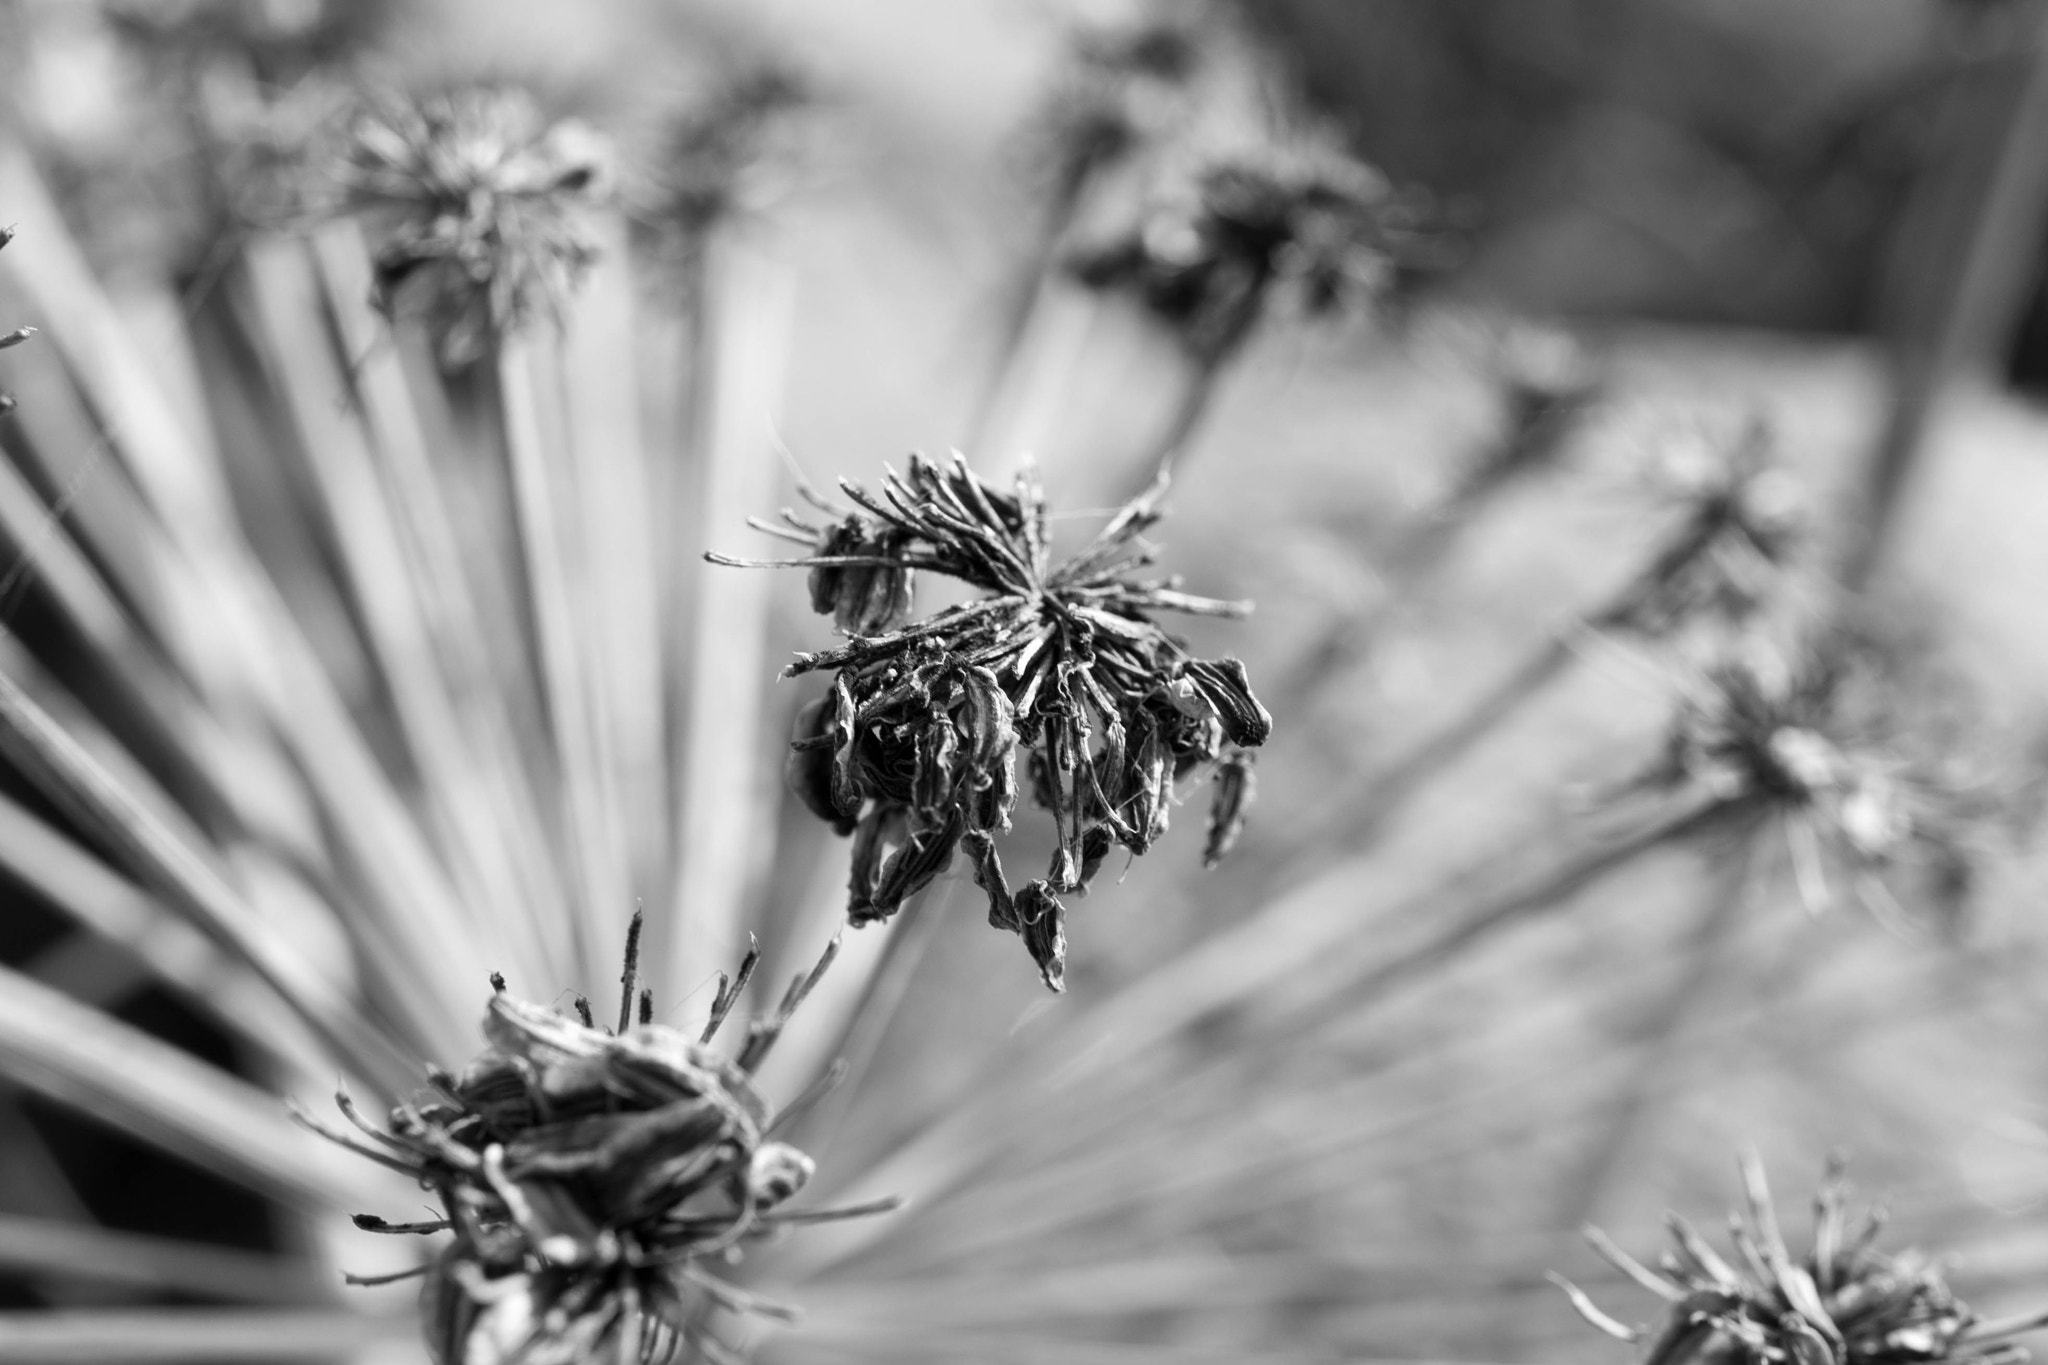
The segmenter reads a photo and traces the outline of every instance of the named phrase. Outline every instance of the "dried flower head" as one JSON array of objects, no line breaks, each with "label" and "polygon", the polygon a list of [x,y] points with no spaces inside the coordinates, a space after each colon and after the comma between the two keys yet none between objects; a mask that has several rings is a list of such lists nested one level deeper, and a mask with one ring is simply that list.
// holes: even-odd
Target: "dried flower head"
[{"label": "dried flower head", "polygon": [[1832,886],[1845,880],[1865,907],[1887,924],[1910,922],[1893,885],[1911,882],[1910,902],[1930,907],[1941,927],[1960,925],[1983,858],[2000,827],[2021,812],[1993,778],[1970,770],[1958,746],[1912,731],[1903,699],[1872,652],[1846,645],[1793,653],[1752,637],[1684,691],[1655,781],[1667,787],[1692,786],[1731,806],[1748,803],[1775,816],[1784,828],[1801,899],[1816,913],[1832,902]]},{"label": "dried flower head", "polygon": [[579,222],[606,182],[609,152],[600,136],[576,120],[551,121],[527,92],[504,86],[480,85],[457,88],[408,100],[383,100],[357,115],[340,178],[348,205],[385,214],[390,222],[375,260],[379,305],[389,311],[418,311],[429,320],[443,364],[458,368],[482,358],[493,336],[528,319],[538,309],[554,309],[594,254]]},{"label": "dried flower head", "polygon": [[1703,619],[1741,623],[1771,601],[1783,582],[1785,569],[1805,542],[1810,519],[1798,484],[1776,461],[1770,429],[1761,421],[1751,421],[1731,438],[1691,431],[1656,444],[1648,481],[1653,497],[1679,505],[1680,523],[1632,590],[1600,621],[1601,627],[1657,637]]},{"label": "dried flower head", "polygon": [[1267,308],[1276,302],[1310,318],[1330,315],[1377,299],[1391,282],[1413,226],[1413,211],[1377,171],[1322,140],[1301,139],[1204,161],[1188,173],[1171,177],[1129,235],[1076,253],[1069,265],[1076,278],[1093,288],[1130,294],[1173,331],[1195,356],[1211,361],[1229,354],[1244,341]]},{"label": "dried flower head", "polygon": [[718,1310],[790,1316],[713,1276],[705,1266],[785,1224],[882,1211],[883,1205],[795,1214],[781,1210],[813,1173],[811,1158],[772,1136],[777,1124],[751,1079],[790,1017],[831,962],[837,940],[810,975],[796,978],[775,1014],[754,1022],[737,1054],[728,1058],[710,1047],[758,959],[751,954],[734,980],[722,979],[707,1027],[696,1038],[653,1020],[650,993],[633,994],[640,921],[634,919],[617,1030],[599,1027],[580,996],[575,1019],[510,997],[498,976],[483,1028],[489,1046],[459,1074],[432,1073],[430,1091],[392,1109],[387,1132],[364,1122],[344,1093],[337,1103],[370,1142],[302,1120],[365,1157],[415,1178],[439,1198],[442,1219],[397,1225],[366,1214],[355,1220],[367,1232],[454,1235],[423,1270],[423,1313],[430,1348],[440,1365],[567,1365],[599,1359],[642,1363],[725,1355],[707,1323]]},{"label": "dried flower head", "polygon": [[[802,712],[788,770],[791,787],[813,812],[854,837],[850,916],[855,924],[886,918],[965,849],[989,901],[991,923],[1022,935],[1049,988],[1060,990],[1064,950],[1062,894],[1086,888],[1115,844],[1141,855],[1166,831],[1178,782],[1221,764],[1207,860],[1219,859],[1235,836],[1250,787],[1242,751],[1265,743],[1272,719],[1253,695],[1239,660],[1199,660],[1150,619],[1161,610],[1236,617],[1248,606],[1184,594],[1177,579],[1134,576],[1157,555],[1142,533],[1159,519],[1165,481],[1117,512],[1087,546],[1055,565],[1042,489],[1028,467],[1008,493],[983,482],[958,454],[947,466],[913,455],[906,474],[887,473],[879,493],[841,482],[857,509],[822,524],[786,510],[783,525],[755,521],[756,528],[808,545],[814,554],[785,564],[809,569],[812,604],[851,638],[840,648],[799,656],[784,675],[836,669],[832,692]],[[1012,893],[992,837],[1008,830],[1020,787],[1015,765],[1021,748],[1032,799],[1051,815],[1058,843],[1047,876]],[[911,623],[913,572],[946,574],[985,595]]]},{"label": "dried flower head", "polygon": [[1595,1229],[1587,1237],[1603,1258],[1668,1304],[1655,1329],[1631,1329],[1600,1311],[1578,1288],[1558,1279],[1586,1321],[1623,1341],[1648,1340],[1643,1365],[1725,1365],[1729,1362],[1781,1365],[1903,1365],[1941,1361],[1963,1365],[2017,1365],[2030,1357],[2013,1339],[2048,1322],[2048,1313],[1995,1322],[1984,1320],[1954,1297],[1937,1260],[1914,1251],[1886,1254],[1874,1245],[1887,1220],[1881,1208],[1871,1210],[1851,1233],[1843,1162],[1831,1158],[1815,1201],[1815,1238],[1808,1254],[1795,1262],[1779,1228],[1760,1161],[1752,1152],[1740,1161],[1748,1214],[1730,1220],[1734,1260],[1721,1257],[1685,1219],[1667,1215],[1674,1241],[1654,1270],[1633,1259]]}]

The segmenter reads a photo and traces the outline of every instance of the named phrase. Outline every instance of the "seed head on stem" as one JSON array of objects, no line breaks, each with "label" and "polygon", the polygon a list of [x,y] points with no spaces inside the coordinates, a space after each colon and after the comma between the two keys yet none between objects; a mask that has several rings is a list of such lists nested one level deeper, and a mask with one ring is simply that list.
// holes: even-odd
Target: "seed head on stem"
[{"label": "seed head on stem", "polygon": [[1316,319],[1371,304],[1388,290],[1415,234],[1415,209],[1374,169],[1347,155],[1328,138],[1299,137],[1245,151],[1198,157],[1181,173],[1165,177],[1133,229],[1119,237],[1079,249],[1068,262],[1074,277],[1091,288],[1129,295],[1169,329],[1199,363],[1216,365],[1242,345],[1266,310],[1275,306]]},{"label": "seed head on stem", "polygon": [[[914,455],[904,476],[889,472],[878,493],[841,483],[856,509],[828,522],[785,511],[783,523],[755,526],[812,548],[811,557],[783,563],[810,569],[813,607],[836,618],[847,644],[796,658],[784,676],[834,669],[833,691],[801,712],[788,771],[791,787],[813,812],[854,838],[850,918],[856,924],[887,918],[965,849],[989,901],[991,925],[1020,933],[1049,988],[1061,989],[1064,951],[1062,894],[1085,889],[1114,845],[1142,855],[1166,832],[1177,785],[1200,771],[1221,770],[1206,861],[1222,857],[1240,825],[1250,782],[1242,752],[1264,744],[1272,725],[1237,659],[1200,660],[1150,619],[1157,610],[1236,617],[1249,606],[1185,594],[1176,579],[1137,576],[1157,555],[1142,533],[1159,519],[1165,481],[1119,510],[1090,542],[1061,563],[1053,560],[1047,509],[1035,471],[1027,468],[1008,492],[984,483],[958,454],[945,466]],[[1046,876],[1013,893],[995,847],[1026,784],[1035,802],[1051,814],[1058,844]],[[938,572],[979,590],[981,598],[912,622],[912,574]],[[760,564],[713,555],[716,563]]]},{"label": "seed head on stem", "polygon": [[1646,780],[1652,787],[1701,789],[1726,803],[1751,803],[1771,813],[1783,829],[1800,900],[1814,914],[1829,907],[1843,882],[1874,917],[1896,928],[1913,923],[1903,903],[1931,906],[1937,926],[1950,933],[1962,927],[1981,866],[2002,832],[2030,817],[2030,803],[1947,738],[1916,731],[1905,696],[1876,651],[1844,641],[1793,650],[1753,635],[1687,685],[1668,730],[1664,755]]},{"label": "seed head on stem", "polygon": [[458,1074],[432,1072],[430,1091],[393,1109],[387,1130],[366,1123],[344,1093],[337,1101],[362,1138],[301,1120],[362,1156],[413,1177],[438,1197],[442,1218],[398,1225],[367,1214],[355,1220],[367,1232],[454,1235],[420,1271],[427,1343],[441,1365],[488,1359],[550,1365],[601,1359],[656,1365],[683,1357],[719,1360],[727,1354],[709,1323],[718,1312],[747,1312],[787,1319],[791,1311],[733,1288],[707,1268],[734,1259],[740,1246],[789,1224],[878,1212],[887,1205],[797,1213],[782,1209],[813,1174],[809,1156],[774,1137],[779,1122],[752,1083],[753,1074],[836,952],[836,938],[814,970],[794,981],[775,1013],[752,1024],[738,1051],[726,1056],[711,1046],[758,959],[751,954],[734,980],[722,979],[707,1027],[696,1037],[654,1020],[651,993],[635,993],[639,920],[629,940],[618,1029],[600,1028],[587,1000],[576,998],[576,1017],[514,999],[497,975],[483,1028],[489,1047]]},{"label": "seed head on stem", "polygon": [[609,151],[600,137],[578,121],[548,119],[530,95],[510,87],[477,84],[409,99],[388,98],[363,109],[352,126],[349,151],[337,172],[348,205],[384,215],[389,222],[375,260],[378,304],[388,312],[419,312],[430,324],[443,365],[458,369],[483,358],[491,339],[540,311],[552,311],[593,257],[580,218],[607,185]]},{"label": "seed head on stem", "polygon": [[1674,1242],[1653,1268],[1634,1259],[1595,1228],[1586,1234],[1601,1257],[1666,1303],[1662,1318],[1651,1327],[1632,1329],[1598,1309],[1582,1291],[1553,1275],[1589,1324],[1623,1341],[1647,1341],[1642,1365],[1705,1365],[1709,1362],[1793,1362],[1804,1365],[1900,1365],[1947,1361],[1959,1365],[2018,1365],[2030,1354],[2013,1339],[2048,1322],[2048,1313],[1997,1321],[1984,1320],[1956,1298],[1948,1286],[1939,1260],[1915,1251],[1888,1254],[1875,1246],[1887,1219],[1881,1206],[1868,1212],[1852,1230],[1847,1210],[1848,1189],[1841,1158],[1831,1159],[1816,1198],[1813,1246],[1796,1261],[1780,1230],[1759,1158],[1747,1152],[1741,1162],[1746,1208],[1731,1219],[1732,1258],[1719,1255],[1690,1223],[1673,1213],[1668,1219]]}]

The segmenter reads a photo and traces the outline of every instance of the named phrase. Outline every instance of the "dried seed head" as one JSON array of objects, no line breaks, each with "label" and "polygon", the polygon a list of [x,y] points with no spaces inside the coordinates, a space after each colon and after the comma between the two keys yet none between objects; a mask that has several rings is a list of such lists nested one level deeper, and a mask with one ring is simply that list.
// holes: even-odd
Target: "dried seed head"
[{"label": "dried seed head", "polygon": [[382,214],[389,221],[376,255],[378,303],[389,312],[416,312],[428,319],[442,362],[453,369],[483,357],[493,338],[541,311],[554,311],[594,255],[580,220],[605,187],[610,154],[601,137],[579,122],[548,120],[529,93],[509,87],[472,85],[410,99],[380,101],[357,115],[340,177],[348,206]]},{"label": "dried seed head", "polygon": [[576,1018],[513,999],[498,977],[483,1028],[489,1046],[458,1075],[436,1074],[432,1091],[394,1108],[385,1132],[365,1124],[342,1095],[342,1111],[373,1140],[368,1146],[341,1132],[317,1130],[382,1164],[417,1178],[441,1203],[442,1221],[398,1226],[365,1215],[357,1224],[378,1232],[454,1233],[427,1269],[423,1299],[429,1344],[441,1365],[493,1362],[671,1361],[688,1345],[702,1358],[719,1350],[706,1325],[718,1309],[780,1313],[713,1277],[707,1268],[788,1219],[778,1211],[813,1174],[809,1156],[769,1137],[772,1116],[750,1077],[832,955],[793,985],[776,1014],[753,1025],[736,1057],[708,1046],[754,965],[752,956],[714,1004],[710,1024],[698,1039],[648,1019],[645,999],[631,1027],[638,920],[628,953],[620,1031],[595,1027],[581,998]]},{"label": "dried seed head", "polygon": [[1196,357],[1214,362],[1236,350],[1268,307],[1276,303],[1304,316],[1322,317],[1374,302],[1388,289],[1414,235],[1415,206],[1397,195],[1378,172],[1337,149],[1332,141],[1305,139],[1211,159],[1185,175],[1173,176],[1128,235],[1078,252],[1069,263],[1074,276],[1089,287],[1129,294],[1169,327]]},{"label": "dried seed head", "polygon": [[1851,1232],[1842,1162],[1831,1159],[1816,1199],[1814,1246],[1796,1261],[1782,1237],[1759,1160],[1750,1153],[1742,1161],[1747,1210],[1731,1220],[1735,1256],[1723,1258],[1684,1219],[1669,1215],[1674,1243],[1653,1268],[1636,1261],[1594,1229],[1587,1232],[1596,1250],[1625,1274],[1667,1300],[1663,1318],[1652,1328],[1632,1330],[1599,1311],[1577,1288],[1563,1285],[1582,1315],[1598,1329],[1627,1341],[1648,1340],[1643,1365],[1720,1365],[1732,1361],[1770,1361],[1806,1365],[1899,1365],[1954,1361],[1958,1365],[2017,1365],[2029,1357],[2013,1338],[2042,1324],[2040,1317],[1987,1323],[1954,1297],[1936,1260],[1915,1252],[1885,1253],[1874,1246],[1885,1220],[1881,1210],[1872,1210]]},{"label": "dried seed head", "polygon": [[[1064,953],[1062,895],[1086,888],[1115,844],[1141,854],[1165,831],[1176,784],[1223,764],[1209,858],[1220,857],[1240,825],[1250,786],[1242,751],[1264,744],[1272,723],[1237,659],[1198,660],[1150,619],[1159,610],[1238,616],[1246,606],[1186,595],[1174,579],[1137,576],[1157,553],[1141,534],[1157,520],[1164,484],[1127,506],[1070,559],[1053,561],[1047,510],[1034,472],[1026,470],[1009,492],[984,483],[958,455],[946,466],[913,455],[906,474],[888,473],[879,492],[842,484],[857,511],[821,524],[787,511],[782,525],[756,526],[812,547],[813,556],[787,563],[810,569],[812,606],[834,616],[849,643],[798,659],[787,674],[835,669],[833,692],[800,713],[788,774],[792,789],[811,811],[854,836],[849,913],[855,924],[885,918],[947,867],[964,843],[990,901],[991,924],[1020,933],[1050,987],[1059,990]],[[1046,877],[1012,896],[991,837],[1007,831],[1019,797],[1018,752],[1022,750],[1033,800],[1052,816],[1058,844]],[[981,598],[910,623],[910,576],[919,569],[942,573],[980,590]]]}]

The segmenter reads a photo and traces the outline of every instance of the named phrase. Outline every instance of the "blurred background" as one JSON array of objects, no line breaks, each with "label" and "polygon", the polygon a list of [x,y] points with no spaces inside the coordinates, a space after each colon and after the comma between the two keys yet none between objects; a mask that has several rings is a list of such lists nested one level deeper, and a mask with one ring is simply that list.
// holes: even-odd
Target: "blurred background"
[{"label": "blurred background", "polygon": [[[914,1205],[843,1249],[770,1248],[757,1272],[808,1314],[760,1343],[767,1360],[1621,1360],[1544,1277],[1556,1270],[1631,1324],[1655,1306],[1577,1240],[1588,1221],[1648,1258],[1670,1207],[1713,1230],[1738,1197],[1733,1152],[1762,1150],[1796,1247],[1826,1154],[1847,1149],[1859,1189],[1892,1200],[1891,1242],[1953,1254],[1956,1292],[1990,1314],[2048,1305],[2048,1124],[2041,866],[2028,838],[2048,679],[2048,422],[2034,396],[2048,381],[2048,59],[2040,6],[2017,0],[1242,0],[1220,20],[1303,125],[1376,169],[1406,220],[1370,307],[1269,317],[1213,366],[1143,308],[1069,279],[1047,239],[1046,130],[1072,102],[1076,36],[1132,22],[1136,6],[1028,0],[523,0],[135,4],[0,0],[6,116],[129,334],[227,451],[252,542],[281,575],[318,575],[332,554],[293,548],[294,476],[265,473],[279,426],[231,378],[251,360],[233,261],[249,237],[293,229],[219,202],[180,113],[202,22],[320,23],[318,40],[248,48],[260,85],[510,79],[618,138],[625,167],[659,163],[664,111],[764,62],[799,72],[808,98],[734,229],[782,283],[773,397],[754,411],[762,514],[794,496],[790,464],[820,486],[961,446],[993,478],[1035,455],[1056,507],[1096,510],[1140,488],[1193,383],[1206,406],[1179,451],[1160,564],[1194,592],[1257,602],[1247,622],[1193,621],[1197,653],[1240,656],[1276,720],[1245,834],[1221,868],[1201,869],[1199,793],[1176,836],[1069,907],[1067,994],[1050,998],[955,866],[913,916],[848,937],[867,966],[828,986],[767,1083],[786,1100],[840,1039],[858,1079],[809,1121],[824,1195],[906,1179]],[[1812,871],[1803,814],[1631,844],[1632,783],[1675,759],[1667,727],[1753,620],[1649,629],[1612,611],[1692,522],[1686,451],[1739,447],[1757,422],[1776,468],[1803,488],[1813,551],[1754,614],[1789,632],[1837,611],[1874,637],[1910,720],[1880,738],[2002,774],[1968,890],[1866,892],[1868,867]],[[0,1304],[21,1314],[319,1307],[371,1323],[368,1335],[150,1345],[144,1332],[64,1349],[63,1359],[407,1358],[409,1288],[340,1289],[354,1236],[23,1083],[0,1094]],[[743,582],[761,685],[720,759],[729,798],[761,821],[713,884],[743,890],[781,976],[839,911],[846,848],[774,789],[790,720],[818,680],[768,682],[776,661],[826,638],[792,573]],[[0,915],[0,961],[45,983],[97,980],[101,1008],[190,1054],[267,1087],[284,1085],[147,971],[74,977],[88,932],[15,870]],[[24,288],[44,227],[0,197],[21,238],[1,258],[0,323],[62,331]],[[650,443],[675,433],[661,371],[689,352],[660,318],[635,352]],[[703,517],[656,528],[677,559],[765,552],[737,518],[716,532]],[[42,654],[66,648],[9,574],[10,627]],[[212,1247],[207,1274],[165,1275],[154,1238]],[[974,1177],[920,1201],[911,1155]],[[20,349],[0,371],[25,404],[46,384]],[[134,1235],[117,1244],[60,1242],[59,1226]],[[880,944],[915,927],[915,948],[887,965]]]}]

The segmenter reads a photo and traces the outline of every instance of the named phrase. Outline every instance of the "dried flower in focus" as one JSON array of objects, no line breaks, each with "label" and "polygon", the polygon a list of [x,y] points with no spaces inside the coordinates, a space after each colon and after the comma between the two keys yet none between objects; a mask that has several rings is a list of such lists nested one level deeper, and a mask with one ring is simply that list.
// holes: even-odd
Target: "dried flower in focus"
[{"label": "dried flower in focus", "polygon": [[[791,786],[813,812],[854,837],[850,918],[857,924],[886,918],[949,865],[956,846],[966,846],[990,903],[991,923],[1022,934],[1049,988],[1060,989],[1064,944],[1060,895],[1086,888],[1113,844],[1142,855],[1166,831],[1177,782],[1223,763],[1208,857],[1219,858],[1235,833],[1249,786],[1239,752],[1264,744],[1272,725],[1237,659],[1199,660],[1149,618],[1160,609],[1232,617],[1248,607],[1182,593],[1175,578],[1133,578],[1157,553],[1141,534],[1159,519],[1163,482],[1119,511],[1090,543],[1060,565],[1052,562],[1047,509],[1034,471],[1025,470],[1007,494],[983,482],[958,454],[946,467],[913,455],[906,476],[889,473],[878,496],[848,482],[841,487],[860,510],[823,524],[786,511],[784,525],[756,522],[758,528],[810,546],[814,555],[788,564],[810,568],[813,609],[833,615],[849,644],[798,658],[786,674],[837,669],[832,695],[805,709],[789,767]],[[990,836],[1007,831],[1018,794],[1017,749],[1023,748],[1033,800],[1052,815],[1058,842],[1047,876],[1013,895]],[[988,595],[909,625],[912,573],[921,568],[957,579]]]},{"label": "dried flower in focus", "polygon": [[1886,1222],[1882,1208],[1871,1210],[1852,1234],[1847,1217],[1847,1187],[1841,1160],[1831,1160],[1816,1198],[1816,1225],[1812,1250],[1795,1262],[1780,1231],[1759,1158],[1748,1152],[1741,1161],[1748,1220],[1732,1219],[1733,1262],[1717,1254],[1686,1219],[1669,1215],[1674,1244],[1653,1269],[1633,1259],[1594,1229],[1587,1232],[1597,1252],[1670,1306],[1652,1334],[1628,1328],[1604,1313],[1571,1284],[1558,1280],[1586,1321],[1623,1341],[1649,1340],[1644,1365],[1691,1365],[1695,1362],[1792,1362],[1796,1365],[1904,1365],[1908,1362],[1968,1362],[1972,1365],[2012,1365],[2030,1358],[2011,1338],[2040,1326],[2048,1315],[2033,1314],[2006,1321],[1984,1321],[1954,1297],[1937,1260],[1916,1251],[1887,1254],[1874,1245]]},{"label": "dried flower in focus", "polygon": [[792,1316],[710,1275],[701,1262],[732,1259],[741,1241],[766,1236],[784,1224],[880,1211],[880,1207],[792,1215],[779,1210],[813,1174],[811,1158],[771,1136],[777,1124],[751,1079],[788,1020],[833,959],[837,940],[811,973],[794,981],[776,1013],[753,1024],[734,1058],[708,1047],[753,972],[754,956],[721,988],[700,1038],[653,1021],[651,993],[633,997],[640,923],[636,917],[629,943],[618,1029],[598,1028],[587,1001],[577,998],[578,1020],[514,999],[499,976],[483,1028],[490,1047],[458,1075],[432,1073],[432,1091],[392,1110],[389,1133],[364,1123],[344,1093],[338,1104],[372,1144],[307,1124],[368,1159],[412,1176],[438,1196],[444,1217],[428,1223],[393,1224],[366,1214],[355,1220],[367,1232],[455,1235],[424,1269],[423,1313],[430,1349],[443,1365],[499,1360],[548,1365],[603,1359],[651,1363],[726,1356],[707,1324],[717,1310]]}]

